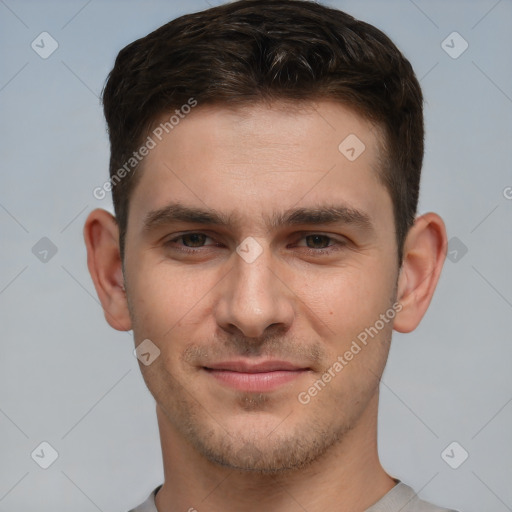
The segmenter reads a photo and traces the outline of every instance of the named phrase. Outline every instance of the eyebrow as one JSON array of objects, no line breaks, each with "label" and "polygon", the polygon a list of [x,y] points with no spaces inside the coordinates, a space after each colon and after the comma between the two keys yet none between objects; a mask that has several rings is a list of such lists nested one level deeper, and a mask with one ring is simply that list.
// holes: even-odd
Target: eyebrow
[{"label": "eyebrow", "polygon": [[[281,212],[276,212],[271,215],[264,214],[267,229],[276,229],[280,227],[305,224],[309,225],[332,224],[340,224],[353,225],[365,231],[372,231],[374,228],[369,216],[364,212],[345,205],[326,205],[317,207],[304,207],[294,208]],[[171,203],[161,208],[148,212],[144,219],[143,230],[148,232],[161,226],[179,222],[224,227],[237,227],[240,223],[240,216],[234,213],[227,214],[211,209],[186,206],[180,203]]]}]

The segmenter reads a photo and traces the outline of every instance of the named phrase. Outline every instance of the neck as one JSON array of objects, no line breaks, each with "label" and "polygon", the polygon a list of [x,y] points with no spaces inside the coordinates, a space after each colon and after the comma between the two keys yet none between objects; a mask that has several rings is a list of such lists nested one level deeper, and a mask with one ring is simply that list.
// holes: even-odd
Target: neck
[{"label": "neck", "polygon": [[342,440],[332,447],[326,454],[303,469],[268,475],[247,471],[239,471],[212,463],[196,451],[174,428],[158,405],[157,414],[161,440],[164,469],[164,483],[156,497],[156,505],[159,512],[197,511],[226,512],[236,511],[257,512],[264,507],[279,512],[291,512],[300,509],[310,512],[319,512],[335,508],[340,512],[363,512],[397,484],[383,469],[378,459],[377,444],[377,419],[378,397],[377,393],[355,427],[344,435]]}]

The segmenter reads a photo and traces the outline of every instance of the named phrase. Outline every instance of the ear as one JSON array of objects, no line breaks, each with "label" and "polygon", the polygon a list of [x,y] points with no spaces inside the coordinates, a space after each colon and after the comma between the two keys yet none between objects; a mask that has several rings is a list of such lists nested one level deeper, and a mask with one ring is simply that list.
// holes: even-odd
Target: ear
[{"label": "ear", "polygon": [[87,264],[99,298],[107,321],[115,330],[126,331],[131,329],[131,323],[126,296],[119,245],[119,230],[115,218],[107,211],[100,209],[96,209],[89,214],[83,231],[87,252]]},{"label": "ear", "polygon": [[428,307],[439,279],[446,255],[447,245],[447,237],[444,222],[437,214],[430,212],[417,218],[414,224],[410,229],[404,244],[404,257],[398,280],[397,295],[397,301],[401,303],[402,308],[396,315],[393,327],[396,331],[405,333],[413,330],[418,326]]}]

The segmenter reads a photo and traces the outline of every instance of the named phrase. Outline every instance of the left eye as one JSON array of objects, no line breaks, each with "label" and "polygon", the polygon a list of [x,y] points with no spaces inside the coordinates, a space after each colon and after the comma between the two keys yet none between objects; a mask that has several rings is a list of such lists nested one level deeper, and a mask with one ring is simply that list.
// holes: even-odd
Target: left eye
[{"label": "left eye", "polygon": [[[311,235],[306,235],[301,238],[307,241],[311,241],[314,246],[315,244],[315,247],[310,247],[310,246],[307,242],[308,248],[318,249],[322,249],[326,248],[330,246],[328,242],[332,240],[332,238],[326,235],[318,234],[309,234]],[[322,245],[324,247],[318,247],[318,245]]]}]

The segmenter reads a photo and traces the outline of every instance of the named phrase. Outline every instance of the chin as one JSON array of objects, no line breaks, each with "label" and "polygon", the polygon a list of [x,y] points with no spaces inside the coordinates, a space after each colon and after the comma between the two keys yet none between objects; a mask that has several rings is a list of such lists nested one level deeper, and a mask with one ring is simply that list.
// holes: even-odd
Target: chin
[{"label": "chin", "polygon": [[228,434],[223,429],[206,436],[189,431],[190,440],[198,452],[212,463],[234,470],[268,475],[294,471],[302,469],[319,459],[335,444],[339,442],[347,428],[322,430],[316,425],[303,426],[299,429],[296,425],[292,431],[279,431],[279,423],[284,423],[283,419],[274,424],[273,429],[267,428],[259,428],[247,434],[251,419],[245,418],[245,429],[239,427],[235,433]]}]

